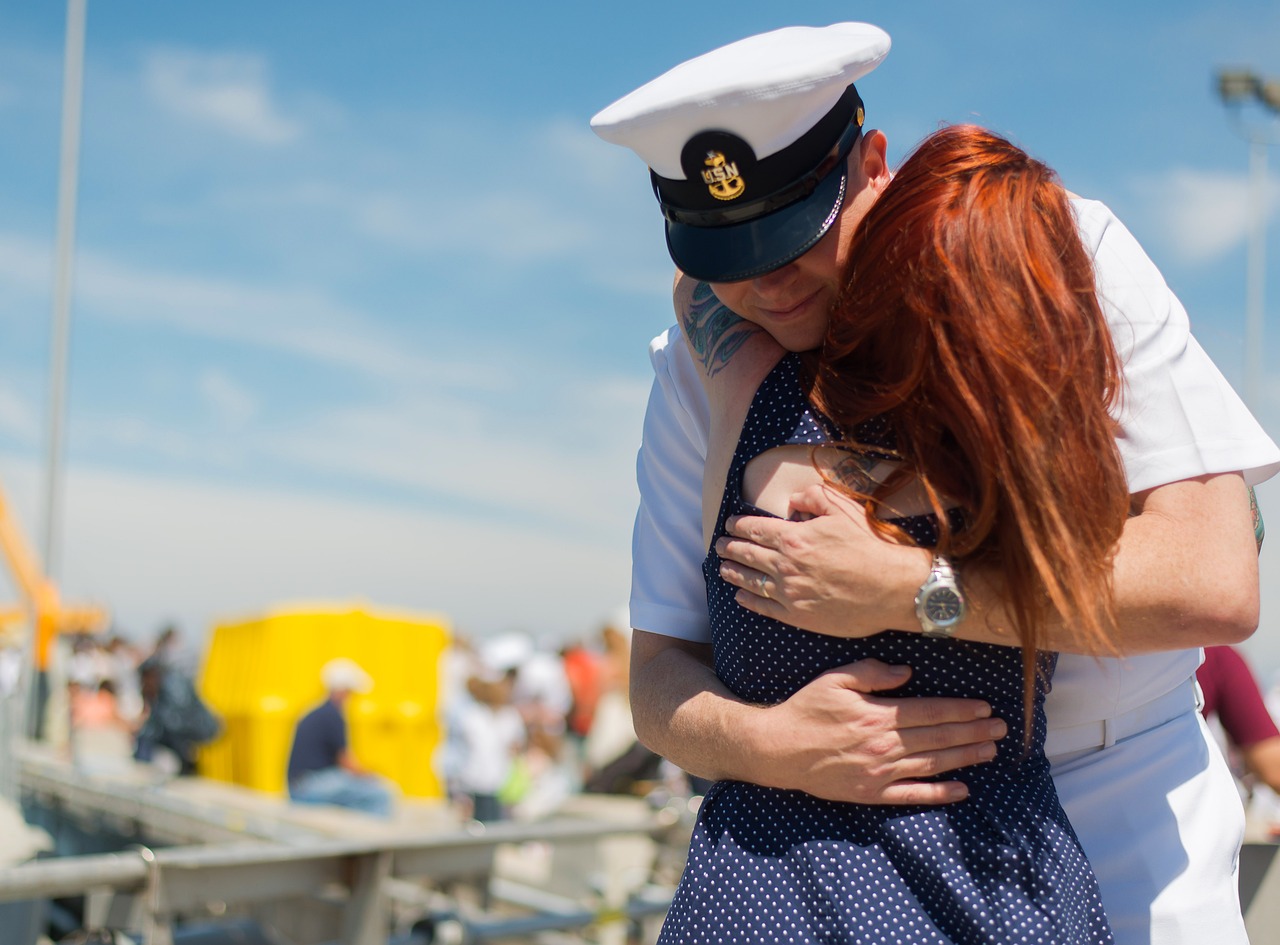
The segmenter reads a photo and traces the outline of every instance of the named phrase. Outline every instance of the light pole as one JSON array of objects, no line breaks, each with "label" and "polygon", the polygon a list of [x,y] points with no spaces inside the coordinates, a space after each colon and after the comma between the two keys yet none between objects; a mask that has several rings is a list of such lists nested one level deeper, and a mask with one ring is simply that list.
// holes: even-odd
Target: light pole
[{"label": "light pole", "polygon": [[[63,433],[75,234],[85,32],[87,0],[68,0],[64,58],[62,112],[51,340],[45,494],[42,542],[45,575],[52,580],[57,576],[59,560]],[[32,684],[28,699],[28,734],[37,739],[43,737],[45,708],[48,697],[49,650],[52,645],[49,627],[33,627],[33,662]]]},{"label": "light pole", "polygon": [[1241,106],[1248,101],[1254,101],[1273,116],[1280,115],[1280,81],[1263,79],[1247,69],[1223,70],[1218,73],[1218,94],[1232,115],[1234,128],[1250,145],[1250,188],[1251,218],[1247,265],[1245,380],[1245,400],[1256,414],[1260,409],[1261,382],[1263,359],[1265,272],[1265,246],[1267,207],[1267,149],[1273,142],[1264,124],[1248,124],[1241,118]]}]

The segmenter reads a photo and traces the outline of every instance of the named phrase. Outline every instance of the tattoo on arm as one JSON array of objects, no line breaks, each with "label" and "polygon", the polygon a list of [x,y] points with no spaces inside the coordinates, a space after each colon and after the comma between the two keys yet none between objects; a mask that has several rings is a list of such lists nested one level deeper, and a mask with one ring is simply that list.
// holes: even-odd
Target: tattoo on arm
[{"label": "tattoo on arm", "polygon": [[721,303],[706,283],[700,282],[694,287],[691,305],[682,315],[683,328],[692,350],[709,378],[725,367],[734,354],[755,330],[754,326],[731,311]]},{"label": "tattoo on arm", "polygon": [[1256,543],[1258,551],[1260,552],[1265,536],[1265,528],[1263,519],[1257,499],[1255,491],[1253,487],[1249,487],[1248,491],[1249,493],[1250,507]]}]

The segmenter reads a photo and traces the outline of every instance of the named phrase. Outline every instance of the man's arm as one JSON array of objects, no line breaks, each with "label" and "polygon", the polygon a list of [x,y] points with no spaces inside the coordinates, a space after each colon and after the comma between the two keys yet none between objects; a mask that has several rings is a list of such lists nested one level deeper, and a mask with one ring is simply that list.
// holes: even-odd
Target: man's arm
[{"label": "man's arm", "polygon": [[[1257,628],[1259,607],[1257,557],[1248,491],[1239,473],[1200,476],[1151,489],[1134,497],[1134,515],[1126,524],[1114,563],[1114,584],[1119,630],[1116,648],[1125,655],[1243,641]],[[721,540],[716,549],[727,560],[721,574],[740,589],[737,600],[748,609],[812,631],[845,636],[865,636],[887,629],[920,631],[913,598],[930,571],[930,552],[881,540],[867,528],[863,507],[828,489],[814,487],[798,499],[795,507],[818,517],[798,523],[754,516],[730,522],[730,531],[739,538]],[[961,572],[971,614],[956,630],[959,638],[1017,646],[998,583],[976,567]],[[1060,621],[1050,628],[1049,645],[1064,652],[1090,653],[1088,641]],[[763,575],[768,598],[756,594]]]},{"label": "man's arm", "polygon": [[[1074,205],[1086,248],[1094,258],[1099,298],[1125,369],[1118,442],[1134,496],[1135,517],[1127,523],[1115,562],[1115,590],[1120,620],[1119,649],[1127,653],[1188,648],[1243,639],[1256,628],[1258,599],[1256,555],[1243,478],[1231,470],[1243,470],[1252,485],[1280,471],[1280,453],[1192,336],[1186,311],[1132,235],[1103,204],[1077,200]],[[721,555],[739,562],[724,575],[742,588],[763,575],[778,577],[778,586],[765,582],[773,603],[744,592],[738,596],[748,607],[808,629],[866,634],[878,628],[918,629],[912,602],[929,569],[925,552],[870,540],[861,508],[813,488],[796,509],[820,516],[809,523],[777,523],[745,518],[729,528],[741,538],[761,538],[759,554],[737,540]],[[1008,620],[988,579],[979,571],[962,575],[977,604],[958,634],[993,642],[1013,643]],[[1081,649],[1069,629],[1058,627],[1051,642],[1069,653]]]},{"label": "man's arm", "polygon": [[339,754],[337,760],[337,766],[355,776],[369,776],[372,772],[359,763],[349,748],[344,748]]},{"label": "man's arm", "polygon": [[1205,714],[1215,714],[1226,736],[1238,750],[1247,771],[1274,790],[1280,790],[1280,731],[1270,713],[1254,673],[1242,653],[1233,647],[1219,647],[1206,650],[1204,662],[1197,674],[1205,695]]},{"label": "man's arm", "polygon": [[710,647],[638,630],[633,635],[631,690],[633,718],[638,737],[646,746],[694,774],[713,780],[744,780],[772,787],[801,790],[828,799],[871,804],[940,804],[964,799],[968,790],[962,782],[922,782],[915,780],[985,761],[995,756],[995,741],[1007,734],[1004,721],[990,718],[990,708],[979,700],[876,697],[870,693],[897,688],[909,678],[909,669],[867,660],[826,672],[783,703],[767,706],[744,703],[725,687],[710,668]]},{"label": "man's arm", "polygon": [[1247,770],[1273,791],[1280,793],[1280,737],[1273,737],[1249,746],[1240,748],[1241,757]]}]

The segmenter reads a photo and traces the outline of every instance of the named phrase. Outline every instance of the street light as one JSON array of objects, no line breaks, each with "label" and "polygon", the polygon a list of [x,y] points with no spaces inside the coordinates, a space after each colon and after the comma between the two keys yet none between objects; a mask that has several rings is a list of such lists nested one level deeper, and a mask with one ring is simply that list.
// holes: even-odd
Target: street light
[{"label": "street light", "polygon": [[[62,456],[76,216],[84,52],[87,0],[68,0],[64,58],[61,141],[59,169],[50,364],[45,499],[42,546],[45,576],[53,579],[58,573],[61,506]],[[33,673],[27,700],[28,734],[38,739],[43,737],[44,711],[48,696],[48,649],[33,641]]]},{"label": "street light", "polygon": [[1260,81],[1258,77],[1248,70],[1221,70],[1218,75],[1218,89],[1220,97],[1227,103],[1234,103],[1255,96],[1260,86]]},{"label": "street light", "polygon": [[1245,399],[1256,413],[1260,408],[1260,387],[1263,359],[1264,288],[1266,208],[1267,148],[1273,142],[1266,132],[1266,125],[1244,123],[1241,117],[1241,105],[1252,100],[1273,116],[1280,115],[1280,81],[1265,79],[1246,69],[1220,70],[1217,77],[1218,95],[1231,112],[1235,129],[1250,144],[1251,206],[1251,223],[1247,265]]}]

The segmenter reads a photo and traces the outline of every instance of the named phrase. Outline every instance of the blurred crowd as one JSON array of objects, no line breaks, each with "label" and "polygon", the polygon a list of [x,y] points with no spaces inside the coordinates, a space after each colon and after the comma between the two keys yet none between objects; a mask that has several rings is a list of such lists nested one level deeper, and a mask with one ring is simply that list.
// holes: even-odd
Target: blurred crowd
[{"label": "blurred crowd", "polygon": [[[699,793],[703,787],[639,744],[633,730],[628,694],[631,633],[626,611],[620,610],[589,634],[554,650],[519,632],[474,641],[458,636],[445,655],[443,713],[447,736],[440,762],[449,800],[461,818],[487,822],[510,818],[533,819],[553,812],[567,797],[581,792],[610,794]],[[121,758],[149,762],[174,775],[195,773],[197,748],[217,736],[220,724],[198,696],[175,629],[166,626],[148,648],[120,636],[77,636],[67,640],[65,701],[54,700],[49,715],[69,721],[69,740],[78,761],[99,766]],[[1209,648],[1198,678],[1205,697],[1205,715],[1235,773],[1254,829],[1280,837],[1280,730],[1274,720],[1280,713],[1280,686],[1264,692],[1241,652],[1229,646]],[[345,760],[349,773],[368,776],[351,757]],[[364,671],[352,664],[349,675]]]},{"label": "blurred crowd", "polygon": [[[449,800],[461,818],[485,821],[534,818],[551,812],[569,796],[578,793],[633,794],[687,792],[690,788],[683,774],[637,743],[628,702],[630,629],[625,608],[574,641],[552,648],[523,633],[509,633],[474,641],[459,635],[445,654],[442,712],[447,736],[439,761]],[[122,759],[151,762],[173,775],[194,774],[198,747],[218,735],[219,723],[196,695],[192,667],[183,656],[177,631],[168,626],[148,648],[120,636],[77,636],[64,640],[65,704],[51,706],[49,715],[70,721],[69,741],[79,762],[100,768]],[[316,753],[315,766],[346,769],[346,782],[373,779],[347,749],[344,730],[339,746]],[[326,684],[330,702],[342,708],[346,688]],[[290,769],[289,782],[295,801],[304,797],[292,788],[298,772]]]},{"label": "blurred crowd", "polygon": [[515,632],[477,642],[457,640],[447,665],[446,747],[442,764],[450,799],[463,817],[484,821],[534,818],[553,811],[567,796],[578,792],[640,794],[656,789],[685,790],[681,774],[638,743],[633,730],[629,698],[630,620],[622,609],[591,636],[568,644],[555,651],[539,647],[532,638]]},{"label": "blurred crowd", "polygon": [[[171,775],[195,774],[197,748],[218,735],[219,723],[196,694],[191,667],[182,660],[178,630],[170,625],[162,629],[151,647],[143,648],[118,635],[104,636],[83,635],[72,637],[66,667],[66,715],[70,723],[70,744],[77,761],[100,768],[126,758],[153,763]],[[49,707],[54,717],[63,713],[56,701]]]}]

